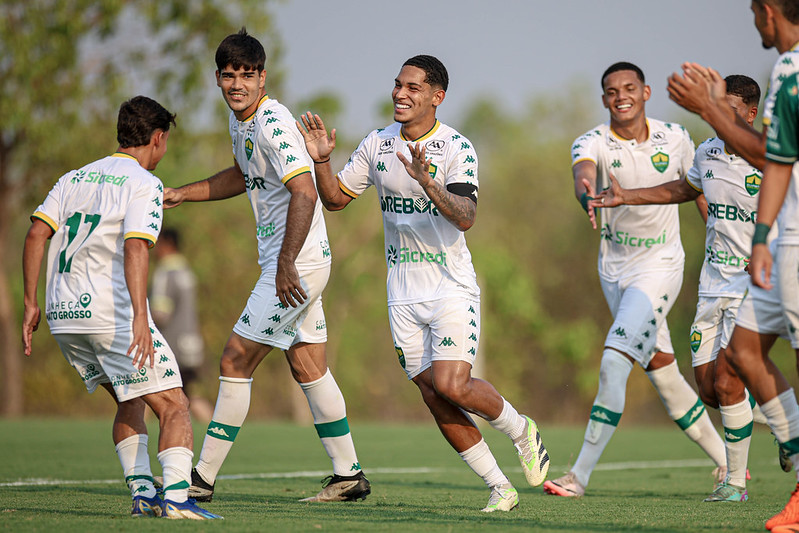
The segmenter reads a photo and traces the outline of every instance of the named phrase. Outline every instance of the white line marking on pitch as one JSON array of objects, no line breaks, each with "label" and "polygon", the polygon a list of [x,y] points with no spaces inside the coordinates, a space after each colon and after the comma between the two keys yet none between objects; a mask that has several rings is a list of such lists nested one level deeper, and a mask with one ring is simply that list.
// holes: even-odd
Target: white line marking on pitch
[{"label": "white line marking on pitch", "polygon": [[[689,468],[709,466],[713,464],[709,459],[696,459],[692,460],[675,460],[624,462],[598,464],[594,470],[616,471],[623,470],[669,468]],[[31,478],[12,482],[0,483],[0,487],[50,486],[61,485],[116,484],[122,482],[121,478],[117,479],[93,480],[67,480],[36,478]],[[259,479],[317,478],[329,475],[329,471],[296,471],[294,472],[257,473],[221,475],[217,479],[226,480]],[[367,470],[371,474],[421,474],[440,473],[457,470],[454,468],[412,467],[408,468],[371,468]],[[559,466],[553,465],[552,468],[556,470],[566,470],[568,466]]]}]

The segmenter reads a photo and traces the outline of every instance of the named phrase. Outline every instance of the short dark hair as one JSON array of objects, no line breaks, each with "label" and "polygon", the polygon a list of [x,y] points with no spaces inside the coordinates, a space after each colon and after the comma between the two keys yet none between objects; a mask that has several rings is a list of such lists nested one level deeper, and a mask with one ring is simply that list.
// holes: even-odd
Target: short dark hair
[{"label": "short dark hair", "polygon": [[180,235],[177,229],[171,228],[163,228],[159,235],[159,242],[164,242],[172,244],[175,249],[179,249],[180,239]]},{"label": "short dark hair", "polygon": [[448,73],[442,62],[435,57],[430,55],[417,55],[408,59],[402,66],[413,66],[422,69],[425,73],[425,82],[432,86],[436,86],[446,91],[449,83]]},{"label": "short dark hair", "polygon": [[157,130],[169,131],[171,124],[176,126],[175,116],[154,100],[144,96],[137,96],[127,101],[122,103],[119,110],[117,126],[117,137],[120,147],[127,148],[148,145],[153,133]]},{"label": "short dark hair", "polygon": [[762,8],[764,4],[768,4],[780,11],[787,21],[793,24],[799,24],[799,4],[794,0],[752,0]]},{"label": "short dark hair", "polygon": [[229,35],[220,43],[216,51],[215,60],[217,66],[217,70],[220,71],[229,65],[235,70],[242,68],[249,71],[256,70],[260,73],[264,68],[266,57],[265,50],[259,41],[247,33],[246,28],[242,27],[238,33]]},{"label": "short dark hair", "polygon": [[747,106],[758,105],[761,95],[761,91],[759,86],[755,80],[745,75],[730,75],[725,78],[726,86],[726,91],[728,95],[739,96]]},{"label": "short dark hair", "polygon": [[604,92],[604,81],[608,75],[618,71],[634,71],[642,84],[645,84],[645,77],[643,71],[636,65],[632,63],[621,61],[613,64],[606,69],[602,75],[600,81],[601,86]]}]

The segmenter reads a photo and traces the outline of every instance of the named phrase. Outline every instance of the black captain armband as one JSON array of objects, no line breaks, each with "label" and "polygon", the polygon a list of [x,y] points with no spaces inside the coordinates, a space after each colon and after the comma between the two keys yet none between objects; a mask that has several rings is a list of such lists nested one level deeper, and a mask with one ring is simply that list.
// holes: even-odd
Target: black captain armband
[{"label": "black captain armband", "polygon": [[478,197],[477,191],[478,189],[476,185],[465,183],[455,183],[447,185],[447,190],[453,194],[460,196],[465,197],[471,200],[476,204]]}]

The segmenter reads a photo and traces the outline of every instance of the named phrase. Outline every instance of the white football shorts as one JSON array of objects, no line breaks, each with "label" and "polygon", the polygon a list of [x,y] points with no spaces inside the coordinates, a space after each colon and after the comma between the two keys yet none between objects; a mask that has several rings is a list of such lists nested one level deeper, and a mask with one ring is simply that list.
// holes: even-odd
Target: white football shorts
[{"label": "white football shorts", "polygon": [[652,358],[657,351],[674,354],[666,317],[680,291],[683,277],[683,270],[640,272],[612,281],[600,278],[602,289],[614,319],[613,323],[606,338],[605,345],[631,357],[643,367],[647,368]]},{"label": "white football shorts", "polygon": [[727,297],[707,297],[699,296],[696,315],[690,333],[690,346],[692,354],[692,367],[701,366],[717,359],[719,350],[727,347],[734,328],[735,322],[742,299]]},{"label": "white football shorts", "polygon": [[302,286],[308,298],[299,307],[283,306],[276,294],[274,273],[262,274],[256,284],[238,321],[233,328],[234,332],[240,336],[258,343],[275,347],[284,350],[299,342],[319,344],[327,342],[327,331],[321,296],[329,278],[330,264],[311,270],[299,270]]},{"label": "white football shorts", "polygon": [[175,356],[158,329],[151,323],[150,325],[154,347],[154,368],[150,368],[149,362],[141,369],[136,368],[127,352],[132,341],[132,330],[91,334],[71,334],[63,333],[53,334],[65,358],[79,374],[89,393],[93,393],[99,384],[110,383],[114,390],[118,401],[122,402],[149,394],[182,387],[182,380]]},{"label": "white football shorts", "polygon": [[400,305],[392,305],[388,307],[390,327],[398,359],[410,380],[432,366],[433,361],[449,360],[466,362],[473,366],[478,349],[480,330],[480,301],[463,297],[450,297],[433,301]]}]

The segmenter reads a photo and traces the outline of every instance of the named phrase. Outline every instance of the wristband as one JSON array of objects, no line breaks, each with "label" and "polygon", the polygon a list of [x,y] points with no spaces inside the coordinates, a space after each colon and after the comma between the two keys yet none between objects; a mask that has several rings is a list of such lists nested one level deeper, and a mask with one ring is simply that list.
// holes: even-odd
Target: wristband
[{"label": "wristband", "polygon": [[752,240],[752,245],[761,244],[766,244],[769,231],[770,231],[770,226],[766,224],[762,223],[758,223],[755,225],[755,229]]},{"label": "wristband", "polygon": [[588,210],[588,201],[593,200],[594,198],[587,195],[587,192],[585,192],[581,195],[580,200],[580,202],[582,207],[586,212],[587,214]]},{"label": "wristband", "polygon": [[313,162],[316,164],[322,164],[326,163],[330,161],[330,157],[328,157],[328,158],[322,161],[318,161],[314,160]]}]

